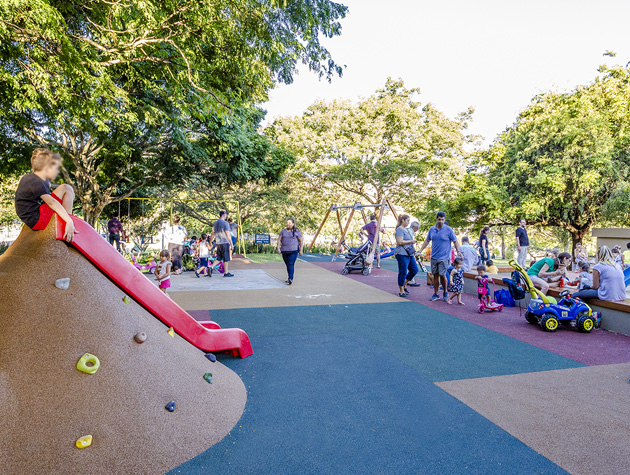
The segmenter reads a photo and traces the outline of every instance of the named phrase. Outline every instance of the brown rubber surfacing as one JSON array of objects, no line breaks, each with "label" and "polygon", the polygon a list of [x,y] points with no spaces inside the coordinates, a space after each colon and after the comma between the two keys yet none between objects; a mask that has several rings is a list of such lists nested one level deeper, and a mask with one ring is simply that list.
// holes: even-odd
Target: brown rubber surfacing
[{"label": "brown rubber surfacing", "polygon": [[628,464],[630,460],[630,446],[627,441],[630,430],[630,363],[595,366],[436,383],[440,387],[572,474],[628,473]]},{"label": "brown rubber surfacing", "polygon": [[[367,303],[400,302],[400,298],[362,283],[331,272],[316,265],[297,261],[295,279],[292,285],[276,289],[203,291],[187,292],[168,292],[172,299],[186,310],[205,310],[239,308],[274,307]],[[269,275],[282,282],[287,278],[284,263],[256,263],[243,259],[235,259],[234,269],[229,270],[238,276],[239,269],[264,269]],[[210,278],[225,279],[219,273]],[[174,280],[181,276],[174,276]]]}]

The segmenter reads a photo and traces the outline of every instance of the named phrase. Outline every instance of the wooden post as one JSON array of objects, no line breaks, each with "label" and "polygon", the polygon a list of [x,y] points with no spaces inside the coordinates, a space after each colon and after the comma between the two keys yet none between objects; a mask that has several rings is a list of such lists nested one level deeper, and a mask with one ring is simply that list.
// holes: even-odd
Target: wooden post
[{"label": "wooden post", "polygon": [[393,214],[396,220],[398,220],[398,215],[396,211],[391,203],[389,199],[384,199],[382,204],[387,203],[388,208],[389,207]]},{"label": "wooden post", "polygon": [[337,220],[339,225],[340,231],[340,233],[343,233],[343,227],[341,222],[341,218],[339,209],[337,209]]},{"label": "wooden post", "polygon": [[329,215],[333,208],[334,208],[335,204],[332,204],[327,211],[323,219],[321,224],[318,229],[308,249],[309,254],[310,253],[312,248],[314,245]]},{"label": "wooden post", "polygon": [[339,253],[342,243],[344,240],[352,220],[354,213],[355,209],[353,207],[349,215],[348,220],[344,229],[343,230],[342,235],[337,245],[337,247],[334,255],[332,259],[334,261],[337,257]]},{"label": "wooden post", "polygon": [[368,220],[364,209],[362,207],[361,211],[364,222],[366,225],[368,222]]}]

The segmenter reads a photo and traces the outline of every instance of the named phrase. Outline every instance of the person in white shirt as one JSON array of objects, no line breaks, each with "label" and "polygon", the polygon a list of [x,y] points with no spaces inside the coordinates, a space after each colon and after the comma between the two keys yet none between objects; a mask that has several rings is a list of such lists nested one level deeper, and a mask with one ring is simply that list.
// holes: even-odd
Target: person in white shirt
[{"label": "person in white shirt", "polygon": [[173,225],[167,228],[167,236],[166,234],[167,247],[171,257],[173,274],[176,275],[181,274],[182,262],[184,251],[185,240],[187,236],[186,228],[180,224],[180,217],[176,214],[173,218]]},{"label": "person in white shirt", "polygon": [[470,271],[476,264],[479,258],[477,250],[471,245],[467,236],[462,237],[462,244],[460,247],[460,251],[462,255],[463,259],[463,268],[464,272]]}]

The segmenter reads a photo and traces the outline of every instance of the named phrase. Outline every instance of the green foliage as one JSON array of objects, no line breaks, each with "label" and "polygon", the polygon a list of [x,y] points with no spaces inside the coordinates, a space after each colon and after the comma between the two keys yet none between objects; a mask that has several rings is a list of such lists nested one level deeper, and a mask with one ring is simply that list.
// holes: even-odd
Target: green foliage
[{"label": "green foliage", "polygon": [[20,178],[13,176],[8,176],[1,179],[0,182],[0,225],[10,225],[18,220],[15,210],[15,192]]},{"label": "green foliage", "polygon": [[[293,152],[297,159],[297,165],[288,173],[291,181],[298,184],[302,195],[314,199],[341,201],[345,197],[373,204],[380,203],[384,196],[409,210],[419,210],[430,196],[452,191],[462,172],[465,145],[474,139],[463,134],[472,111],[467,111],[454,120],[447,117],[430,104],[421,105],[416,99],[418,89],[407,89],[401,80],[388,79],[384,88],[356,104],[342,100],[315,103],[300,117],[279,119],[265,131],[279,145]],[[322,213],[331,202],[320,205]]]},{"label": "green foliage", "polygon": [[319,41],[320,34],[329,37],[341,34],[338,20],[346,15],[346,7],[327,0],[311,0],[299,2],[263,2],[248,0],[205,2],[158,0],[125,3],[95,0],[89,2],[21,0],[0,0],[0,144],[7,152],[2,169],[22,172],[27,168],[29,151],[40,143],[59,151],[64,158],[63,180],[74,185],[85,216],[92,224],[108,203],[129,196],[142,187],[177,184],[192,174],[204,176],[208,180],[243,183],[249,180],[276,178],[291,160],[287,154],[271,146],[256,130],[263,113],[251,104],[263,101],[276,81],[291,82],[299,62],[306,63],[314,72],[329,79],[342,71]]},{"label": "green foliage", "polygon": [[477,174],[466,178],[459,196],[449,205],[458,221],[469,220],[478,227],[485,224],[514,224],[523,216],[532,224],[557,227],[570,232],[573,243],[582,240],[591,227],[607,213],[609,221],[628,201],[627,182],[630,178],[630,74],[626,68],[601,68],[603,74],[592,83],[563,94],[552,92],[535,97],[529,107],[519,114],[515,124],[500,135],[491,148],[477,156]]}]

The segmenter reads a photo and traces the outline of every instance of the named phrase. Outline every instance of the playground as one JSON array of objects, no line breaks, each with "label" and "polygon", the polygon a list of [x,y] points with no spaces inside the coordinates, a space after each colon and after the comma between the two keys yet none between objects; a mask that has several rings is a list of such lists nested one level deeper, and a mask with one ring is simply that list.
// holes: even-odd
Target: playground
[{"label": "playground", "polygon": [[[242,279],[209,279],[201,284],[191,272],[176,276],[168,298],[89,227],[76,218],[78,232],[72,245],[62,242],[62,223],[37,232],[26,229],[0,260],[0,277],[10,293],[2,313],[3,331],[2,359],[8,367],[0,395],[6,406],[17,405],[17,411],[1,419],[5,447],[32,447],[2,461],[6,471],[65,473],[79,469],[93,473],[176,473],[566,473],[624,473],[630,450],[621,434],[628,433],[630,337],[598,329],[585,333],[564,329],[549,334],[527,323],[520,308],[482,314],[474,311],[478,296],[464,293],[465,307],[427,301],[433,291],[423,282],[403,302],[394,291],[396,275],[389,258],[367,276],[359,273],[342,274],[343,260],[331,261],[331,255],[305,254],[298,262],[293,286],[282,284],[285,272],[283,263],[257,263],[245,257],[235,257],[232,269]],[[54,304],[44,309],[25,296],[26,288]],[[52,262],[53,274],[35,264],[44,255]],[[21,343],[38,340],[35,348]],[[85,358],[93,365],[79,368]],[[22,362],[36,362],[29,369]]]},{"label": "playground", "polygon": [[0,2],[0,287],[0,474],[208,475],[626,474],[630,458],[630,57],[627,25],[630,3],[598,1],[568,9],[565,2],[383,2],[360,0],[194,2],[190,0],[58,2],[22,0]]}]

